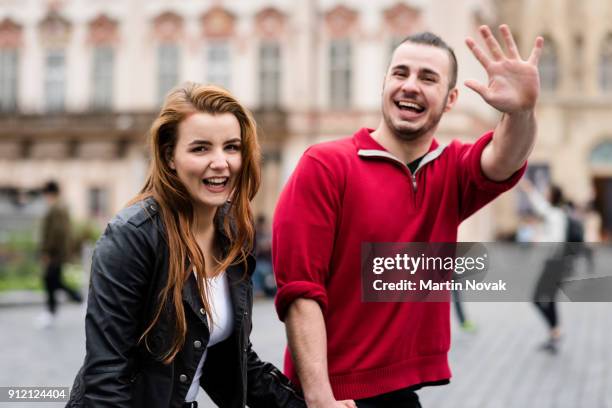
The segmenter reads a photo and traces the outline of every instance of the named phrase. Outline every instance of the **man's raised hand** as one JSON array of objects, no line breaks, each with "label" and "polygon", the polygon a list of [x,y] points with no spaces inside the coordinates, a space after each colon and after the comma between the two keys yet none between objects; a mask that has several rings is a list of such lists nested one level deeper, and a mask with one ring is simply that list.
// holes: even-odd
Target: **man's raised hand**
[{"label": "man's raised hand", "polygon": [[476,92],[491,106],[504,113],[512,113],[531,110],[535,106],[539,93],[540,85],[539,81],[538,64],[544,42],[542,37],[537,37],[534,46],[528,59],[522,60],[513,37],[507,25],[500,25],[500,31],[504,40],[506,51],[504,52],[488,26],[480,26],[479,31],[487,47],[489,54],[485,53],[481,47],[471,38],[466,38],[466,44],[483,67],[488,75],[488,84],[485,85],[473,80],[466,80],[465,85]]}]

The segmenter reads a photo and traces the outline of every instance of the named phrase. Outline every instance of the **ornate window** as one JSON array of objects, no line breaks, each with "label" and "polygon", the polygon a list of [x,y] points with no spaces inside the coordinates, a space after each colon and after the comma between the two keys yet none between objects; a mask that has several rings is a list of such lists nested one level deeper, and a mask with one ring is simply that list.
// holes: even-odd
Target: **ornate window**
[{"label": "ornate window", "polygon": [[64,49],[48,49],[45,58],[45,107],[48,112],[62,112],[65,108],[66,73],[66,61]]},{"label": "ornate window", "polygon": [[45,74],[44,77],[44,99],[45,109],[49,112],[59,112],[65,110],[65,100],[67,76],[66,73],[66,48],[68,44],[72,30],[69,21],[57,12],[52,10],[45,17],[40,23],[39,27],[40,29],[41,42],[45,48],[44,59]]},{"label": "ornate window", "polygon": [[101,187],[95,186],[97,187],[90,187],[88,190],[88,208],[89,216],[93,218],[102,218],[108,216],[109,210],[109,193],[107,188]]},{"label": "ornate window", "polygon": [[93,88],[92,99],[92,107],[96,110],[112,110],[114,66],[114,48],[107,46],[98,46],[93,49],[93,63],[92,84]]},{"label": "ornate window", "polygon": [[281,102],[282,62],[282,46],[283,38],[287,37],[286,22],[286,16],[280,11],[273,7],[267,7],[256,13],[255,24],[255,31],[260,40],[258,66],[259,102],[260,107],[267,109],[279,108]]},{"label": "ornate window", "polygon": [[343,5],[338,5],[325,14],[325,20],[326,30],[330,38],[329,47],[329,103],[332,108],[341,109],[345,109],[350,107],[352,100],[352,81],[353,73],[352,56],[353,52],[350,38],[358,29],[358,16],[357,12]]},{"label": "ornate window", "polygon": [[539,66],[541,85],[542,90],[546,92],[553,92],[557,90],[559,84],[560,78],[558,55],[556,44],[552,38],[548,36],[544,36],[544,48],[540,59]]},{"label": "ornate window", "polygon": [[330,42],[330,85],[329,89],[330,93],[330,105],[334,108],[347,108],[351,106],[352,92],[352,48],[349,39],[337,39]]},{"label": "ornate window", "polygon": [[226,89],[230,89],[231,81],[231,65],[230,46],[228,41],[224,40],[216,40],[209,43],[206,49],[207,81],[208,83],[220,86]]},{"label": "ornate window", "polygon": [[16,49],[0,49],[0,112],[12,112],[16,110],[17,106],[17,92],[18,70],[18,53]]},{"label": "ornate window", "polygon": [[259,54],[259,94],[260,106],[264,108],[277,108],[280,104],[281,65],[281,58],[280,43],[271,41],[265,41],[260,45]]},{"label": "ornate window", "polygon": [[17,93],[19,57],[18,49],[21,41],[21,27],[9,19],[5,19],[0,24],[0,112],[14,112],[17,108]]},{"label": "ornate window", "polygon": [[179,83],[179,75],[178,71],[179,65],[179,49],[177,45],[173,44],[160,44],[157,49],[158,65],[158,101],[161,106],[167,93]]},{"label": "ornate window", "polygon": [[163,102],[166,95],[171,89],[177,85],[180,80],[179,72],[180,50],[179,45],[183,39],[183,21],[180,15],[170,12],[165,12],[155,18],[153,23],[154,35],[158,43],[157,48],[157,101],[160,106]]},{"label": "ornate window", "polygon": [[591,152],[589,160],[590,164],[595,165],[612,165],[612,140],[607,140],[597,145]]},{"label": "ornate window", "polygon": [[100,15],[89,23],[89,41],[93,47],[92,51],[91,94],[91,105],[94,110],[112,110],[114,78],[115,51],[114,46],[118,40],[118,24],[114,21],[104,15]]},{"label": "ornate window", "polygon": [[607,93],[612,93],[612,33],[609,33],[606,37],[602,45],[601,50],[599,65],[599,85],[601,90]]}]

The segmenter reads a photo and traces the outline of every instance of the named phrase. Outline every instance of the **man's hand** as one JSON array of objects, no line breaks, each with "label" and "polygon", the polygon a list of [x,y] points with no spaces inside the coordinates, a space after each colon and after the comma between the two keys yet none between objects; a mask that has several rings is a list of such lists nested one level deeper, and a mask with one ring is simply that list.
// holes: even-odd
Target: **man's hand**
[{"label": "man's hand", "polygon": [[479,31],[489,51],[490,57],[475,42],[472,38],[467,38],[466,43],[474,55],[484,68],[488,76],[488,82],[486,86],[474,80],[465,81],[465,85],[476,92],[492,107],[504,113],[513,113],[532,110],[536,103],[539,93],[539,82],[538,63],[543,47],[543,40],[541,36],[537,38],[528,60],[523,60],[519,53],[513,37],[507,25],[501,25],[500,29],[506,49],[505,54],[488,26],[481,26]]}]

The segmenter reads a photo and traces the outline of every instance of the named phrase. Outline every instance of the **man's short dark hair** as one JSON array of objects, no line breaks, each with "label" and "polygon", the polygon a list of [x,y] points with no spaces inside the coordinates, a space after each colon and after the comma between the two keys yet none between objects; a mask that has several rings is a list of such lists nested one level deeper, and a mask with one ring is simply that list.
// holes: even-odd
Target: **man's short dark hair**
[{"label": "man's short dark hair", "polygon": [[449,90],[456,86],[458,71],[457,59],[453,50],[447,43],[438,36],[430,32],[419,32],[406,37],[400,42],[396,48],[407,42],[417,44],[428,45],[446,50],[449,55],[450,63]]},{"label": "man's short dark hair", "polygon": [[58,184],[56,181],[50,180],[52,181],[49,181],[43,186],[42,191],[45,194],[59,195],[60,189]]}]

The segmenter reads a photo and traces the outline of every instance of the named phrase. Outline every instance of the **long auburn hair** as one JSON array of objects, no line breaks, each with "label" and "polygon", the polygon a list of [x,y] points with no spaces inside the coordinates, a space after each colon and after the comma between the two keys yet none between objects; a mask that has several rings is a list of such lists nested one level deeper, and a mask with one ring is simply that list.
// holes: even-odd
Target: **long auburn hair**
[{"label": "long auburn hair", "polygon": [[[173,154],[177,142],[179,124],[190,115],[197,112],[213,114],[231,113],[239,122],[241,133],[241,146],[242,164],[221,223],[215,223],[229,240],[229,247],[223,254],[214,273],[216,275],[233,264],[242,263],[246,269],[248,252],[253,248],[255,232],[250,202],[254,197],[260,185],[260,149],[257,139],[256,125],[251,113],[223,88],[192,83],[186,83],[170,91],[166,98],[160,112],[149,130],[151,161],[148,176],[140,193],[130,202],[134,203],[152,196],[157,202],[164,227],[169,252],[168,281],[158,297],[158,307],[152,320],[138,341],[146,344],[146,338],[160,318],[163,311],[171,302],[175,326],[175,335],[169,348],[160,358],[165,363],[171,363],[184,344],[187,328],[182,298],[182,290],[191,271],[195,271],[200,297],[205,310],[212,322],[211,305],[207,295],[208,291],[204,256],[196,241],[192,228],[195,216],[192,199],[187,189],[169,165],[168,160]],[[218,209],[214,219],[219,220],[220,213]]]}]

